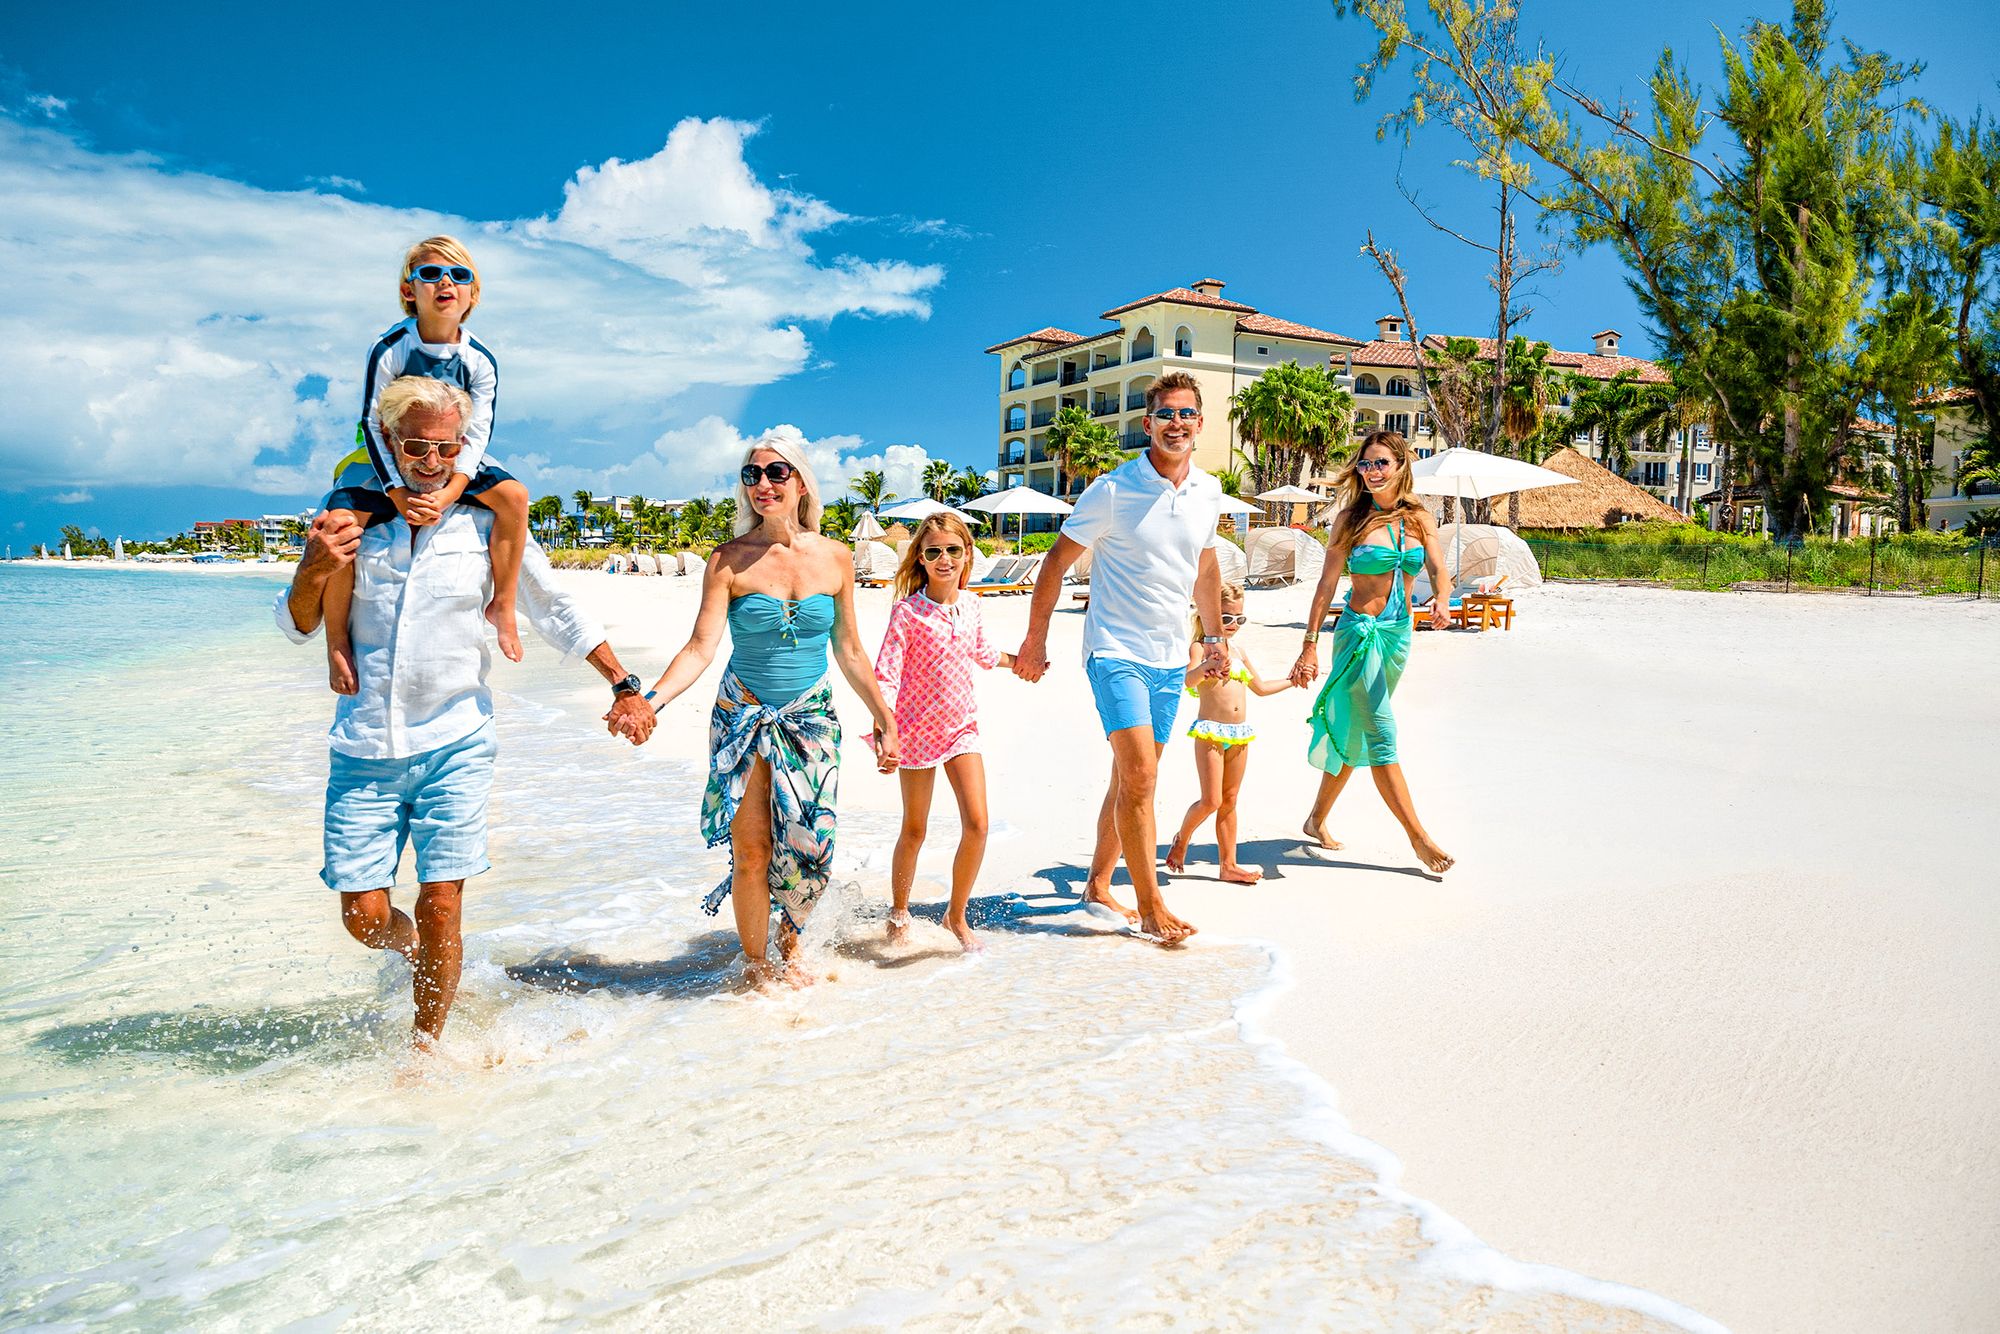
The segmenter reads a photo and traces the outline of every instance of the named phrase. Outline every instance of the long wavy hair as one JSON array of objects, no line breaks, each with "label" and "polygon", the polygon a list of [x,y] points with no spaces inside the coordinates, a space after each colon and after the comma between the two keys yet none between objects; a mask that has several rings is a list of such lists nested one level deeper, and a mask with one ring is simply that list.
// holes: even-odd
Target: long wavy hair
[{"label": "long wavy hair", "polygon": [[920,554],[928,533],[936,533],[942,544],[955,540],[961,544],[963,552],[957,575],[957,586],[962,590],[970,583],[973,560],[977,553],[969,527],[956,513],[941,512],[932,514],[921,521],[904,549],[894,582],[894,592],[897,599],[908,597],[928,587],[928,575],[922,564]]},{"label": "long wavy hair", "polygon": [[[1329,534],[1329,547],[1350,549],[1374,527],[1401,517],[1406,525],[1428,521],[1429,513],[1414,493],[1411,471],[1412,454],[1405,438],[1400,432],[1379,429],[1368,432],[1353,456],[1334,479],[1340,503]],[[1380,505],[1362,480],[1358,465],[1369,449],[1378,445],[1388,450],[1395,462],[1390,488],[1390,502]]]},{"label": "long wavy hair", "polygon": [[[793,442],[783,436],[773,433],[751,442],[741,460],[742,464],[749,464],[760,450],[774,452],[794,468],[802,487],[797,519],[802,529],[816,533],[820,531],[823,509],[817,478],[802,452]],[[734,518],[734,535],[740,537],[751,531],[761,521],[750,502],[749,488],[743,486],[739,476],[736,486],[736,506]]]}]

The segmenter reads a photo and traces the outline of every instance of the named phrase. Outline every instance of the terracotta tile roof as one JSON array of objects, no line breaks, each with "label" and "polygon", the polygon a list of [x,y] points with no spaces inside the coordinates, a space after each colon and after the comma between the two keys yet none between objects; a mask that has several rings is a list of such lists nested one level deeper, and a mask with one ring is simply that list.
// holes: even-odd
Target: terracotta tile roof
[{"label": "terracotta tile roof", "polygon": [[1948,406],[1972,403],[1975,395],[1970,387],[1959,386],[1943,389],[1915,400],[1915,406],[1922,407]]},{"label": "terracotta tile roof", "polygon": [[[1624,370],[1633,370],[1641,383],[1667,383],[1669,376],[1658,363],[1639,358],[1571,352],[1551,348],[1547,365],[1597,379],[1609,380]],[[1353,365],[1375,367],[1415,367],[1417,358],[1416,344],[1406,341],[1388,341],[1376,339],[1356,347],[1352,354]],[[1479,344],[1479,358],[1490,359],[1495,355],[1495,339],[1482,337],[1471,340]],[[1439,335],[1428,335],[1423,342],[1433,349],[1442,348],[1447,339]]]},{"label": "terracotta tile roof", "polygon": [[1064,344],[1082,341],[1081,336],[1058,328],[1047,327],[1040,330],[998,343],[985,349],[986,353],[995,353],[1020,343],[1033,341]]},{"label": "terracotta tile roof", "polygon": [[1032,361],[1042,357],[1058,354],[1070,354],[1098,343],[1118,339],[1122,333],[1121,329],[1115,328],[1087,336],[1072,336],[1071,341],[1037,349],[1023,354],[1023,360]]},{"label": "terracotta tile roof", "polygon": [[1110,319],[1135,308],[1158,302],[1165,302],[1239,312],[1245,314],[1256,314],[1256,308],[1184,287],[1177,287],[1132,301],[1103,312],[1101,318]]},{"label": "terracotta tile roof", "polygon": [[1280,318],[1259,313],[1240,317],[1237,323],[1238,330],[1243,332],[1310,341],[1324,342],[1348,346],[1359,346],[1360,340],[1322,330]]}]

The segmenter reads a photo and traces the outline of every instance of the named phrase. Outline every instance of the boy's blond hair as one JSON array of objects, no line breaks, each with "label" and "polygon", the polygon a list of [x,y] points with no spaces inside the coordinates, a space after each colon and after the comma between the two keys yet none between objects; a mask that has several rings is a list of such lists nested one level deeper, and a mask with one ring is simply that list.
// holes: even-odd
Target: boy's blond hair
[{"label": "boy's blond hair", "polygon": [[463,323],[478,305],[481,288],[478,268],[462,243],[450,235],[437,235],[418,242],[407,251],[397,276],[398,293],[406,316],[414,317],[417,313],[413,298],[402,293],[409,280],[408,275],[424,256],[429,255],[446,264],[463,266],[471,270],[474,276],[470,288],[470,301],[459,321]]},{"label": "boy's blond hair", "polygon": [[[1245,596],[1243,585],[1235,582],[1223,582],[1220,587],[1218,606],[1225,606],[1231,604],[1242,605]],[[1205,630],[1198,610],[1192,614],[1192,631],[1194,639],[1198,641],[1210,632]]]},{"label": "boy's blond hair", "polygon": [[922,567],[920,554],[927,532],[936,532],[946,539],[956,538],[964,547],[957,579],[958,588],[963,589],[970,583],[972,566],[977,551],[969,527],[956,513],[941,512],[932,514],[921,521],[905,548],[894,582],[894,596],[901,599],[927,587],[928,575]]}]

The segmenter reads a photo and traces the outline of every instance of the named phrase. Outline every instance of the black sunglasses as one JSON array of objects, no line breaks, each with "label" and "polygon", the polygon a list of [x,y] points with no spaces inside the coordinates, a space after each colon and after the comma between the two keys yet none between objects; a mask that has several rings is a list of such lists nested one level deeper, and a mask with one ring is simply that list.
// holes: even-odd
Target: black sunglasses
[{"label": "black sunglasses", "polygon": [[752,463],[744,464],[739,473],[740,482],[747,488],[756,486],[762,477],[767,477],[775,485],[782,485],[791,479],[797,470],[789,463],[779,460],[763,465]]}]

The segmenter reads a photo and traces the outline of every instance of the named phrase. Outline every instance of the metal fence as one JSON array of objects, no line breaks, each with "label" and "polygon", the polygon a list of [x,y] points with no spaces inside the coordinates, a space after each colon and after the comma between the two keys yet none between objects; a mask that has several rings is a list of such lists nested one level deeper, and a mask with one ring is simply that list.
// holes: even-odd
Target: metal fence
[{"label": "metal fence", "polygon": [[1963,547],[1890,539],[1837,541],[1809,539],[1803,542],[1654,544],[1527,539],[1545,577],[1556,579],[1655,582],[1684,588],[1721,589],[1742,586],[1780,589],[1845,589],[1872,594],[1878,592],[1953,594],[1982,599],[2000,576],[2000,546],[1989,540]]}]

